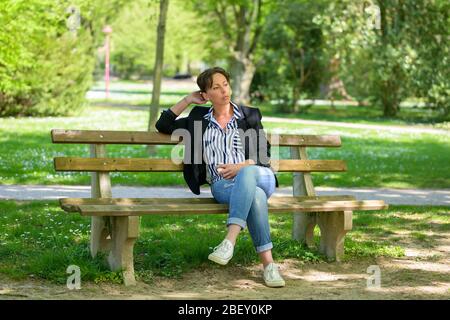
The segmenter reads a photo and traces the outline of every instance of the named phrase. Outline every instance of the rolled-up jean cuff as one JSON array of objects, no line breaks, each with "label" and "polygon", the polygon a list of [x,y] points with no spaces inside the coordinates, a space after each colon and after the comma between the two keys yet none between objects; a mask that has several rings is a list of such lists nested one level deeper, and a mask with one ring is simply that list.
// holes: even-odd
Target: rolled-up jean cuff
[{"label": "rolled-up jean cuff", "polygon": [[242,229],[245,229],[246,227],[246,221],[242,219],[234,217],[229,217],[227,221],[227,226],[231,224],[235,224],[241,226]]},{"label": "rolled-up jean cuff", "polygon": [[273,246],[272,242],[269,243],[261,246],[257,246],[256,248],[256,252],[259,253],[269,250],[273,248]]}]

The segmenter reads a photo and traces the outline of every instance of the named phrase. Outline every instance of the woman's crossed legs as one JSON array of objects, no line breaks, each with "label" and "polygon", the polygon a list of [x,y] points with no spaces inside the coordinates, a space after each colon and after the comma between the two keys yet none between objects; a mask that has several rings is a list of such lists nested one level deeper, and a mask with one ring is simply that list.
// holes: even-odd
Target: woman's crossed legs
[{"label": "woman's crossed legs", "polygon": [[[231,259],[238,234],[243,228],[248,227],[255,248],[261,259],[265,271],[264,278],[269,286],[284,286],[284,281],[278,273],[277,267],[273,264],[272,251],[273,245],[271,241],[268,214],[268,198],[272,195],[275,190],[275,178],[271,169],[264,167],[254,165],[243,167],[233,179],[223,179],[216,182],[211,186],[211,190],[214,197],[219,203],[225,203],[229,204],[229,216],[227,221],[228,233],[225,239],[208,258],[220,264],[225,264]],[[270,269],[271,275],[266,275],[266,269]],[[275,277],[270,283],[270,276]]]}]

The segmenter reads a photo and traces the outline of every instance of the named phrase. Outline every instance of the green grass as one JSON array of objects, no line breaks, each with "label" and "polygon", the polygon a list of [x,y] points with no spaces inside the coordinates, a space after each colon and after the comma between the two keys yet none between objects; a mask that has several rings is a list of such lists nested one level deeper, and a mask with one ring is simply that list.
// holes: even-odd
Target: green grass
[{"label": "green grass", "polygon": [[[301,134],[337,134],[341,136],[343,144],[342,148],[310,148],[308,152],[311,159],[344,159],[347,163],[349,170],[345,173],[320,173],[312,175],[316,186],[342,187],[383,187],[406,188],[448,188],[450,184],[450,167],[448,161],[450,150],[450,140],[447,133],[413,133],[382,130],[344,128],[335,125],[319,126],[301,124],[264,122],[267,132]],[[115,107],[88,107],[79,116],[67,117],[25,118],[0,118],[0,184],[49,184],[84,185],[90,184],[88,173],[55,172],[53,168],[53,158],[57,156],[89,156],[89,145],[75,145],[51,144],[50,130],[54,128],[69,129],[110,130],[146,130],[148,115],[147,110]],[[185,185],[182,173],[111,173],[113,185]],[[115,157],[147,157],[145,146],[109,145],[108,149],[109,155]],[[272,158],[289,158],[289,149],[273,147]],[[170,158],[171,146],[158,146],[158,158]],[[278,174],[282,186],[291,185],[291,173]],[[171,105],[163,105],[164,109]]]},{"label": "green grass", "polygon": [[[402,133],[385,130],[343,128],[332,124],[325,126],[285,123],[264,122],[265,128],[269,132],[300,134],[337,134],[342,137],[343,147],[336,149],[314,148],[307,149],[311,159],[344,159],[348,165],[348,171],[344,173],[318,173],[313,175],[315,186],[342,187],[442,188],[448,188],[450,184],[450,167],[447,162],[450,151],[449,133]],[[68,185],[89,184],[89,175],[85,173],[62,172],[56,173],[53,168],[53,157],[58,156],[89,156],[89,145],[63,145],[51,143],[50,130],[54,128],[70,129],[109,130],[147,130],[148,108],[138,106],[151,100],[146,95],[150,93],[146,84],[120,81],[111,83],[111,93],[117,94],[109,107],[89,106],[79,116],[67,117],[25,118],[18,119],[10,118],[0,118],[0,184],[64,184]],[[433,114],[425,112],[418,113],[409,108],[402,109],[398,119],[385,119],[380,116],[380,109],[366,107],[336,106],[335,110],[325,106],[313,106],[306,113],[298,115],[281,115],[274,112],[274,107],[263,103],[261,107],[264,116],[281,116],[287,118],[294,118],[383,125],[406,125],[412,123],[421,123],[420,127],[432,127],[422,124],[431,122]],[[112,183],[116,185],[185,185],[182,173],[111,173]],[[145,146],[124,146],[110,145],[108,151],[110,156],[119,157],[147,157]],[[161,98],[162,104],[161,108],[167,108],[187,94],[190,90],[164,88]],[[289,158],[289,149],[273,147],[272,158]],[[170,158],[171,146],[158,146],[158,158]],[[281,185],[286,186],[292,183],[292,174],[278,174]],[[92,90],[104,90],[100,81]],[[133,107],[119,107],[122,103]],[[448,123],[441,123],[441,127],[446,128]],[[100,99],[90,101],[105,102]]]},{"label": "green grass", "polygon": [[[448,128],[448,122],[450,118],[443,118],[438,111],[429,108],[417,107],[402,107],[395,118],[384,118],[382,109],[372,106],[335,105],[335,107],[320,105],[308,106],[302,107],[303,112],[301,114],[293,113],[289,114],[277,112],[277,107],[269,102],[258,103],[254,102],[255,106],[259,107],[265,116],[269,116],[285,118],[297,118],[313,120],[372,124],[391,125],[434,125],[438,127],[444,127]],[[110,90],[113,95],[110,101],[115,104],[125,104],[147,108],[151,99],[151,94],[150,85],[137,81],[124,81],[114,81],[111,83]],[[173,104],[192,91],[198,89],[194,83],[190,90],[187,88],[172,88],[163,84],[163,91],[160,98],[165,104]],[[93,86],[92,90],[103,91],[105,87],[103,81],[99,81]],[[104,103],[105,99],[97,98],[89,100],[92,102],[99,102]]]},{"label": "green grass", "polygon": [[[142,82],[118,81],[112,81],[110,84],[110,94],[108,102],[112,102],[115,104],[123,104],[135,106],[149,106],[152,95],[151,89],[152,85],[149,83]],[[168,104],[173,105],[191,92],[198,89],[194,82],[188,89],[185,84],[187,83],[183,82],[184,88],[176,85],[177,81],[173,81],[175,86],[166,86],[163,81],[162,91],[160,95],[160,101],[164,104]],[[105,86],[103,81],[98,81],[93,86],[88,95],[89,101],[96,103],[105,103]]]},{"label": "green grass", "polygon": [[264,115],[269,116],[287,118],[299,118],[309,120],[315,120],[339,122],[345,122],[365,124],[390,125],[402,126],[407,125],[420,125],[428,128],[432,125],[436,127],[444,127],[448,128],[448,124],[449,118],[443,118],[437,110],[426,108],[420,108],[406,107],[400,108],[399,112],[395,118],[387,118],[383,116],[383,111],[379,108],[372,106],[362,106],[338,105],[333,109],[331,106],[319,105],[310,106],[300,114],[292,113],[289,114],[277,112],[277,107],[266,102],[258,105]]},{"label": "green grass", "polygon": [[[69,265],[76,265],[80,267],[83,281],[104,282],[121,282],[121,274],[109,271],[105,263],[105,255],[92,259],[88,253],[90,226],[90,218],[62,212],[56,201],[38,201],[28,202],[0,201],[0,273],[16,279],[36,278],[49,280],[56,283],[65,283],[68,276],[66,270]],[[135,245],[135,271],[140,280],[150,282],[156,276],[174,278],[194,269],[216,267],[207,260],[208,254],[225,236],[225,215],[209,215],[171,216],[156,215],[142,217],[140,236]],[[404,255],[404,244],[410,242],[429,247],[433,247],[433,242],[417,238],[417,232],[430,233],[429,239],[439,237],[439,232],[450,232],[450,220],[447,207],[438,207],[391,206],[388,211],[362,212],[355,212],[353,221],[354,227],[345,240],[345,261],[364,258],[387,257],[400,257]],[[285,259],[295,259],[300,263],[323,263],[325,258],[316,251],[308,249],[291,239],[292,219],[291,213],[270,216],[272,238],[274,245],[274,258],[278,261]],[[235,257],[229,264],[246,266],[259,262],[247,230],[239,236]],[[320,239],[316,231],[316,243]]]},{"label": "green grass", "polygon": [[[269,123],[264,127],[269,131],[280,133],[307,134],[336,134],[341,136],[342,147],[336,149],[330,148],[308,148],[308,155],[310,159],[341,159],[346,161],[348,168],[346,173],[320,173],[312,174],[315,186],[345,187],[380,187],[403,188],[448,188],[450,184],[450,167],[448,163],[450,152],[450,142],[448,134],[416,133],[332,127],[312,127],[305,125],[292,124],[286,123],[281,130],[279,124]],[[290,174],[280,174],[281,182],[288,185],[291,181]],[[280,148],[278,152],[281,158],[289,158],[288,150]],[[278,148],[274,148],[276,155]]]}]

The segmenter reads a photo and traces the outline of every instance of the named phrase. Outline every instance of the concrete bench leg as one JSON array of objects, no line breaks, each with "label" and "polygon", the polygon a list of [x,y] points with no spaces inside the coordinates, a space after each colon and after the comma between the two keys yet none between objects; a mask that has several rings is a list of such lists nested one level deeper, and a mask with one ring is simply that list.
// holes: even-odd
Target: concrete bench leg
[{"label": "concrete bench leg", "polygon": [[129,217],[112,217],[111,221],[112,237],[112,241],[111,250],[108,259],[109,265],[112,271],[122,270],[125,285],[134,285],[136,284],[134,272],[134,265],[133,252],[134,244],[139,234],[139,216],[131,216]]},{"label": "concrete bench leg", "polygon": [[314,247],[314,230],[316,223],[316,213],[294,213],[293,230],[292,235],[293,239],[301,242],[306,244],[310,248]]},{"label": "concrete bench leg", "polygon": [[329,260],[341,261],[344,253],[344,238],[346,233],[352,229],[352,211],[342,211],[340,212],[325,212],[317,214],[317,221],[321,231],[320,248],[320,252],[326,255]]},{"label": "concrete bench leg", "polygon": [[91,217],[91,228],[90,249],[91,255],[94,259],[98,252],[109,252],[111,247],[110,227],[110,217]]}]

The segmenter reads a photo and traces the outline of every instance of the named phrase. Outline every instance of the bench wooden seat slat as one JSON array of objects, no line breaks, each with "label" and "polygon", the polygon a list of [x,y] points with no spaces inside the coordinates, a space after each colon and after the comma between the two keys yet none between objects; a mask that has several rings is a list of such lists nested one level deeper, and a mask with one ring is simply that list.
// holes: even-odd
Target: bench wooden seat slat
[{"label": "bench wooden seat slat", "polygon": [[[72,207],[80,205],[100,205],[104,204],[111,205],[128,205],[130,206],[137,205],[174,203],[197,204],[213,204],[218,203],[213,197],[203,198],[63,198],[59,200],[61,208],[70,212]],[[332,201],[343,200],[354,200],[356,197],[349,195],[333,195],[329,196],[316,196],[312,197],[308,196],[273,196],[268,200],[273,203],[296,201],[328,200]]]},{"label": "bench wooden seat slat", "polygon": [[[146,204],[124,205],[110,205],[106,204],[88,205],[90,204],[74,206],[70,209],[80,212],[81,215],[98,216],[125,216],[140,215],[163,214],[219,214],[228,212],[228,204],[212,203],[195,204],[189,203],[166,203],[164,204]],[[317,200],[295,201],[273,201],[269,200],[269,212],[273,213],[286,212],[323,212],[357,210],[378,210],[387,208],[384,201],[374,200],[366,200],[362,201],[354,200]]]},{"label": "bench wooden seat slat", "polygon": [[[70,157],[54,157],[54,165],[56,171],[82,171],[105,172],[178,172],[183,171],[183,165],[174,163],[171,159],[157,159],[135,158],[92,158]],[[275,160],[271,162],[273,168],[278,168],[278,172],[339,172],[346,171],[347,167],[343,160]]]},{"label": "bench wooden seat slat", "polygon": [[[127,216],[140,215],[163,214],[223,214],[228,212],[228,205],[224,204],[204,204],[200,205],[184,204],[166,204],[162,205],[139,205],[131,206],[109,205],[82,205],[78,206],[81,215],[96,216]],[[279,204],[271,204],[269,201],[269,212],[273,213],[284,212],[326,212],[343,211],[366,210],[377,210],[386,209],[386,205],[383,201],[375,200],[367,200],[363,201],[307,201],[295,204],[291,203]]]},{"label": "bench wooden seat slat", "polygon": [[[86,130],[74,130],[54,129],[51,131],[52,143],[77,143],[100,144],[142,144],[165,145],[174,145],[179,143],[180,139],[171,140],[170,135],[162,134],[158,132],[136,131],[108,131]],[[285,146],[322,147],[341,147],[341,137],[334,135],[297,135],[279,134],[278,137],[278,146]],[[268,132],[267,136],[268,142],[272,141],[272,135]]]}]

